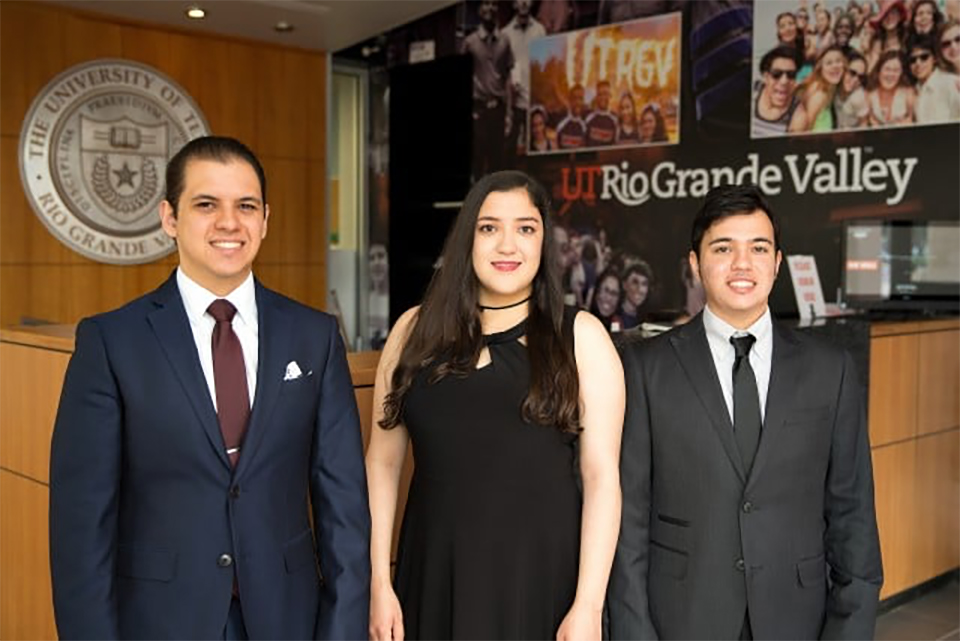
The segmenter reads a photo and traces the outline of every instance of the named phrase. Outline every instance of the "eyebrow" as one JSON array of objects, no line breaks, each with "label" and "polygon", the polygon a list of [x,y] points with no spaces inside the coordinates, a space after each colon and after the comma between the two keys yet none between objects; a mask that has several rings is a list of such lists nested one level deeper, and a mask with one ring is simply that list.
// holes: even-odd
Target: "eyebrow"
[{"label": "eyebrow", "polygon": [[[722,243],[734,242],[734,239],[729,237],[723,237],[712,240],[707,244],[710,246]],[[747,242],[756,243],[760,243],[773,244],[773,241],[771,239],[764,237],[757,237],[752,239]]]},{"label": "eyebrow", "polygon": [[[191,198],[192,203],[199,200],[206,200],[221,201],[219,197],[213,195],[200,193]],[[261,199],[253,196],[245,196],[236,200],[239,202],[252,202],[258,205],[262,204]]]},{"label": "eyebrow", "polygon": [[[515,222],[530,222],[539,223],[541,222],[539,218],[534,216],[530,216],[528,217],[519,217],[512,220]],[[503,219],[495,216],[486,215],[486,216],[478,216],[478,222],[483,221],[495,221],[499,222]]]}]

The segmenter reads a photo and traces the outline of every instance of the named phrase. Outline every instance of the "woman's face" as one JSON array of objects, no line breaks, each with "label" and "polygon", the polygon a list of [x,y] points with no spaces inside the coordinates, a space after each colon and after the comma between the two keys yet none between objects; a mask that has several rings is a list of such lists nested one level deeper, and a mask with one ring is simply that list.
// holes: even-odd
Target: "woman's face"
[{"label": "woman's face", "polygon": [[796,28],[802,32],[806,30],[809,21],[807,12],[804,10],[799,10],[795,15],[796,24]]},{"label": "woman's face", "polygon": [[902,20],[902,15],[899,8],[893,8],[885,15],[882,21],[882,26],[885,31],[891,31],[895,30]]},{"label": "woman's face", "polygon": [[641,117],[639,129],[641,138],[644,142],[648,142],[652,141],[656,128],[656,116],[650,111],[648,110],[643,112]]},{"label": "woman's face", "polygon": [[601,316],[608,318],[613,315],[616,311],[620,296],[620,284],[618,279],[615,275],[610,274],[597,284],[596,303],[597,309]]},{"label": "woman's face", "polygon": [[485,199],[479,211],[474,233],[472,256],[473,269],[479,282],[478,302],[482,305],[496,306],[513,303],[530,294],[533,281],[540,267],[544,234],[542,218],[539,211],[532,203],[526,189],[520,188],[509,191],[491,192]]},{"label": "woman's face", "polygon": [[388,278],[388,254],[385,246],[379,243],[370,245],[368,255],[368,268],[371,285],[375,288],[386,283]]},{"label": "woman's face", "polygon": [[886,90],[893,90],[899,85],[902,74],[902,65],[899,58],[891,58],[881,66],[879,74],[879,83],[882,88]]},{"label": "woman's face", "polygon": [[929,2],[924,2],[916,7],[914,15],[914,29],[917,33],[922,34],[930,33],[934,25],[934,8]]},{"label": "woman's face", "polygon": [[793,15],[782,15],[777,24],[778,34],[778,40],[782,43],[789,44],[793,44],[796,38],[797,32],[797,22]]},{"label": "woman's face", "polygon": [[860,59],[856,59],[849,63],[848,67],[844,76],[843,86],[845,94],[850,94],[858,88],[862,88],[866,70],[866,64],[864,60]]},{"label": "woman's face", "polygon": [[635,108],[631,97],[626,95],[621,98],[619,106],[619,114],[621,122],[627,122],[632,123],[635,118]]},{"label": "woman's face", "polygon": [[649,292],[649,279],[641,273],[634,271],[628,276],[624,282],[624,286],[625,296],[632,306],[638,308],[643,304],[647,297]]},{"label": "woman's face", "polygon": [[546,128],[543,115],[538,112],[532,115],[531,120],[531,131],[534,141],[541,141],[545,139]]},{"label": "woman's face", "polygon": [[955,69],[960,69],[960,25],[955,25],[944,31],[940,42],[941,50],[945,59],[952,63]]},{"label": "woman's face", "polygon": [[816,12],[816,29],[818,33],[825,33],[829,29],[830,23],[830,18],[829,13],[825,10],[821,9]]},{"label": "woman's face", "polygon": [[838,85],[843,78],[846,65],[846,60],[842,52],[834,50],[826,53],[821,61],[821,75],[827,83],[834,86]]}]

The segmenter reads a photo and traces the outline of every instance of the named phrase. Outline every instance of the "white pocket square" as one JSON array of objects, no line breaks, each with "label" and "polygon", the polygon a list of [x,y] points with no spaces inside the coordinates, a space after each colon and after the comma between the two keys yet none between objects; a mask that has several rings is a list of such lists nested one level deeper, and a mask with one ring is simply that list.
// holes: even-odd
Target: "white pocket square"
[{"label": "white pocket square", "polygon": [[300,378],[304,375],[297,362],[295,361],[290,361],[286,367],[284,376],[283,380],[286,381],[295,380]]}]

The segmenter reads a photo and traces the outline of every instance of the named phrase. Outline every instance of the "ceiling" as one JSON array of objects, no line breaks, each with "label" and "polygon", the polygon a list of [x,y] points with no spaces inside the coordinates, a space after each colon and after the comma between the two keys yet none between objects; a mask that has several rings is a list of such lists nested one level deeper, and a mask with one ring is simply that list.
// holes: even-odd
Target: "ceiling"
[{"label": "ceiling", "polygon": [[[457,0],[45,0],[48,2],[125,19],[173,26],[189,30],[233,36],[271,43],[333,53],[448,6],[456,4]],[[202,20],[189,20],[184,13],[193,5],[205,9],[207,16]],[[280,21],[286,21],[294,26],[293,32],[279,33],[273,27]]]}]

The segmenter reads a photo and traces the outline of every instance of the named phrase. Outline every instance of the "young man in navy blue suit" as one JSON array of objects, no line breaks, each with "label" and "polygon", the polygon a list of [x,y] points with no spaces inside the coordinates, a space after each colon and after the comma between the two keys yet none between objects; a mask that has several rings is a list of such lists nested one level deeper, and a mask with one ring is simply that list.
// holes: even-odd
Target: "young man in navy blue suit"
[{"label": "young man in navy blue suit", "polygon": [[333,317],[306,307],[267,289],[252,277],[252,265],[267,230],[266,178],[258,160],[248,148],[230,138],[208,137],[191,141],[170,160],[161,217],[164,230],[176,241],[181,265],[160,288],[114,311],[82,320],[77,329],[76,348],[67,371],[53,437],[51,461],[50,542],[55,613],[60,638],[271,638],[366,639],[369,601],[369,516],[359,420],[343,346]]}]

